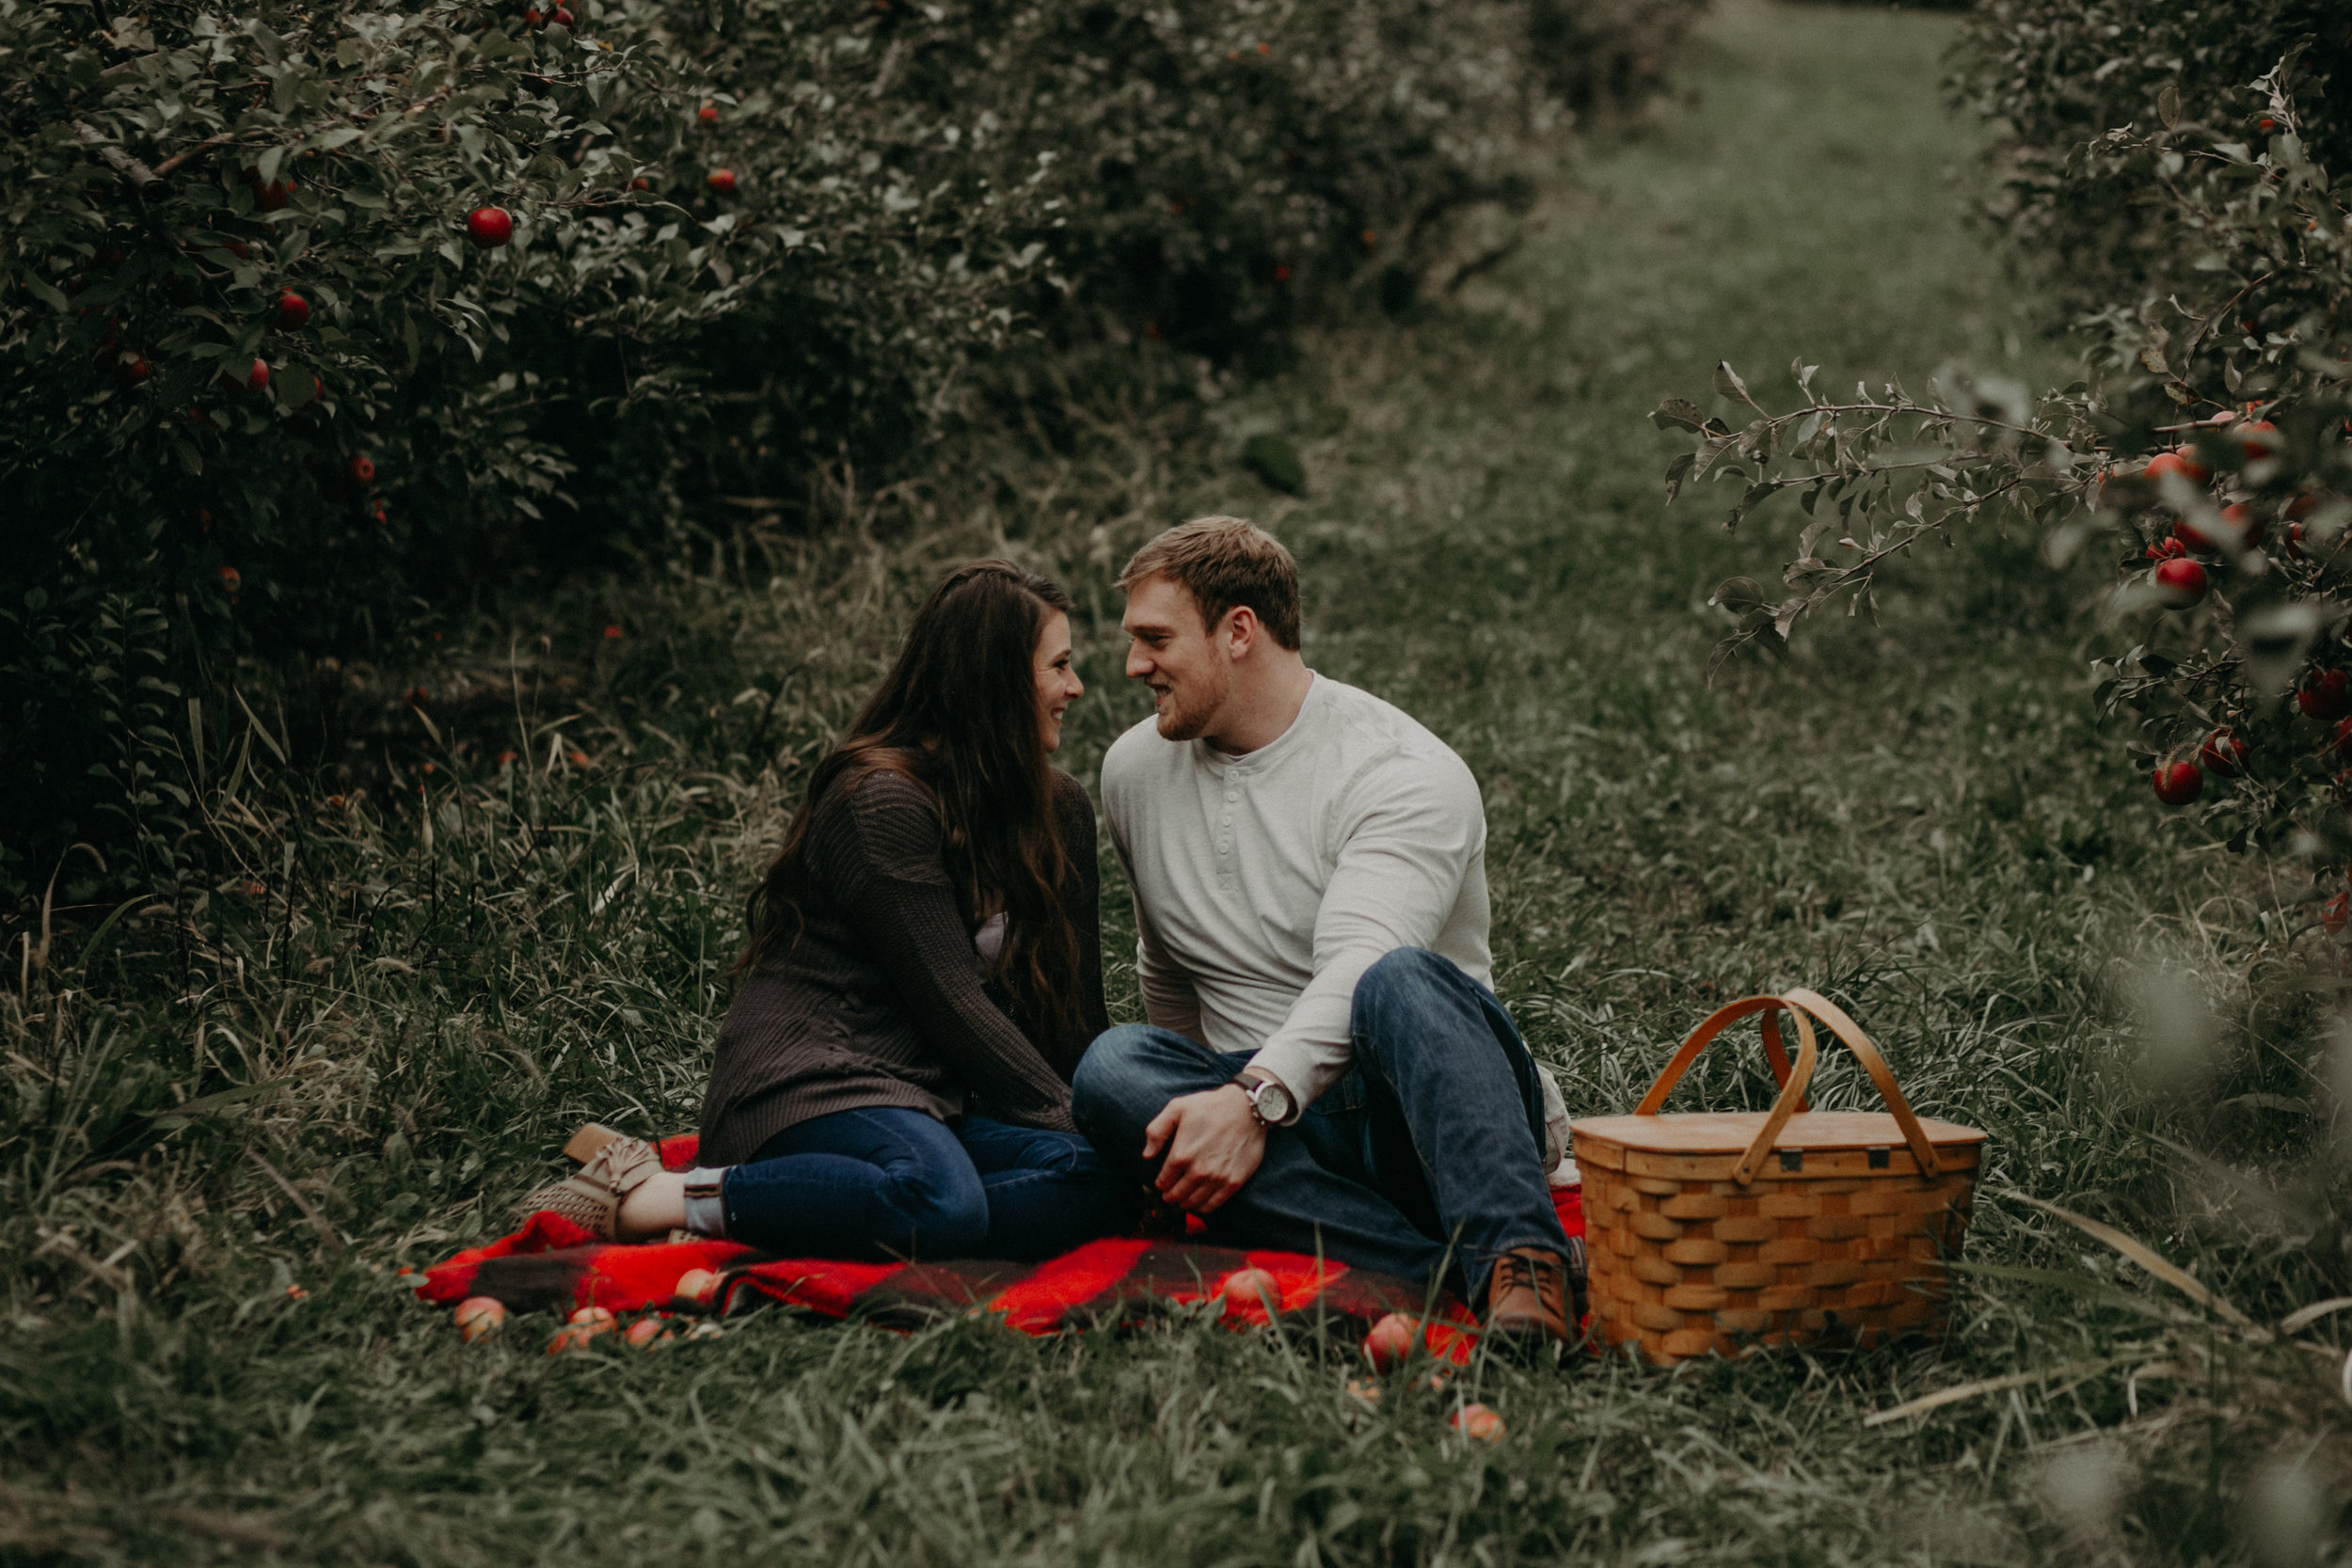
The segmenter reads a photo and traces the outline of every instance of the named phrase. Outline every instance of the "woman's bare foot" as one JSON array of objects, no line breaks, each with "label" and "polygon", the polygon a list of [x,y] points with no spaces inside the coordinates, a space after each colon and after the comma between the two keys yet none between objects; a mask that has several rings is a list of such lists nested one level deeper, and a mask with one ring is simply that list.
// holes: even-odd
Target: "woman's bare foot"
[{"label": "woman's bare foot", "polygon": [[664,1170],[649,1176],[623,1197],[616,1218],[617,1241],[634,1243],[659,1237],[686,1225],[685,1174]]}]

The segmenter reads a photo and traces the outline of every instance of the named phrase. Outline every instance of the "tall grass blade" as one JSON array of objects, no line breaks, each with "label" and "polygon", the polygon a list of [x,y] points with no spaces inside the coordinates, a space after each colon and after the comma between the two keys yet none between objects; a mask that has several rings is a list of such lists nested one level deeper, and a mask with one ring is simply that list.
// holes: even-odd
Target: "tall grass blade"
[{"label": "tall grass blade", "polygon": [[2058,1378],[2086,1376],[2136,1360],[2145,1351],[2135,1351],[2132,1354],[2099,1358],[2018,1372],[1948,1387],[1867,1417],[1862,1423],[1865,1428],[1872,1428],[1991,1393],[1995,1393]]},{"label": "tall grass blade", "polygon": [[2058,1216],[2101,1241],[2200,1304],[2235,1324],[2249,1329],[2257,1326],[2249,1317],[2185,1271],[2134,1238],[2115,1228],[2058,1205],[2009,1188],[2003,1194]]}]

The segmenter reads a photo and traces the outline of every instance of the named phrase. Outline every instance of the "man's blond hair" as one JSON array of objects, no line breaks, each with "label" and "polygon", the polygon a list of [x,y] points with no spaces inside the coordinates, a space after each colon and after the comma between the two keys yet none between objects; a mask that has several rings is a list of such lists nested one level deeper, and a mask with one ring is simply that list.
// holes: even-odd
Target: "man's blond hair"
[{"label": "man's blond hair", "polygon": [[1247,520],[1222,515],[1193,518],[1163,531],[1141,546],[1130,560],[1116,584],[1124,593],[1148,578],[1166,577],[1184,589],[1193,599],[1206,627],[1214,628],[1232,609],[1248,607],[1279,647],[1296,652],[1302,641],[1297,566],[1290,552],[1275,538]]}]

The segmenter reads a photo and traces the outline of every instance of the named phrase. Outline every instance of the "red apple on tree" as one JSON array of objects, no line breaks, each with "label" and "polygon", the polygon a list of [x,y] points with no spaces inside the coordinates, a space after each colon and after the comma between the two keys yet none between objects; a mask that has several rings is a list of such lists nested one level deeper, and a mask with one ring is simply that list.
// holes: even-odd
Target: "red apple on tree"
[{"label": "red apple on tree", "polygon": [[2352,706],[2352,679],[2342,670],[2329,669],[2312,671],[2298,687],[2296,696],[2297,708],[2307,717],[2327,721],[2343,718]]},{"label": "red apple on tree", "polygon": [[731,194],[736,189],[736,176],[731,169],[720,168],[709,171],[705,183],[713,191],[722,195]]},{"label": "red apple on tree", "polygon": [[720,119],[720,113],[715,103],[706,103],[698,110],[697,119],[703,125],[716,125]]},{"label": "red apple on tree", "polygon": [[117,361],[117,377],[126,386],[135,386],[147,380],[151,372],[151,368],[142,356],[135,354]]},{"label": "red apple on tree", "polygon": [[2164,561],[2154,569],[2153,579],[2159,601],[2169,609],[2187,609],[2201,601],[2208,592],[2209,580],[2204,565],[2185,558]]},{"label": "red apple on tree", "polygon": [[310,309],[307,300],[297,293],[288,291],[280,294],[276,303],[276,324],[279,329],[291,331],[302,329],[309,320]]},{"label": "red apple on tree", "polygon": [[2174,449],[2160,452],[2152,457],[2142,470],[2142,477],[2153,483],[2169,473],[2176,473],[2193,483],[2201,484],[2211,478],[2211,469],[2199,462],[2186,449]]},{"label": "red apple on tree", "polygon": [[257,210],[267,213],[283,210],[288,204],[291,192],[295,186],[295,182],[290,177],[281,180],[261,184],[257,180],[253,182],[254,202]]},{"label": "red apple on tree", "polygon": [[248,392],[260,392],[267,388],[270,378],[270,368],[264,359],[255,358],[243,376],[237,375],[233,370],[224,367],[222,374],[232,386]]},{"label": "red apple on tree", "polygon": [[2340,891],[2328,900],[2323,909],[2320,922],[2328,936],[2339,936],[2346,927],[2348,917],[2352,917],[2352,894]]},{"label": "red apple on tree", "polygon": [[2267,420],[2254,420],[2239,424],[2232,433],[2233,438],[2237,441],[2243,453],[2250,460],[2273,455],[2283,443],[2276,425]]},{"label": "red apple on tree", "polygon": [[347,470],[352,480],[362,484],[370,483],[375,478],[376,469],[372,460],[363,454],[352,457],[347,466]]},{"label": "red apple on tree", "polygon": [[574,13],[567,8],[559,5],[552,12],[548,19],[553,24],[569,29],[575,25],[576,20]]},{"label": "red apple on tree", "polygon": [[2223,778],[2236,777],[2246,767],[2249,751],[2242,739],[2233,730],[2223,729],[2213,732],[2202,743],[2197,757],[2205,770]]},{"label": "red apple on tree", "polygon": [[2201,772],[2195,764],[2183,760],[2159,762],[2154,769],[2152,782],[2155,794],[2164,804],[2177,807],[2193,803],[2201,794],[2203,781]]},{"label": "red apple on tree", "polygon": [[514,227],[512,217],[504,209],[495,206],[483,206],[472,210],[466,218],[466,230],[469,237],[475,245],[485,249],[502,247],[511,241]]}]

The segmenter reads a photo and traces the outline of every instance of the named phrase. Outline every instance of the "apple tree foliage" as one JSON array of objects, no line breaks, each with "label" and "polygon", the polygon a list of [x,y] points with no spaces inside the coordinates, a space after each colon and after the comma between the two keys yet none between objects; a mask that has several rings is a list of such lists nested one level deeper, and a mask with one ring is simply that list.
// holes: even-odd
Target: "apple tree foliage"
[{"label": "apple tree foliage", "polygon": [[[789,515],[821,470],[903,471],[989,376],[1089,341],[1152,335],[1200,354],[1242,359],[1324,303],[1359,293],[1467,201],[1509,198],[1527,153],[1583,109],[1647,89],[1694,3],[1380,0],[851,2],[376,0],[317,9],[266,0],[223,11],[204,0],[0,0],[0,722],[17,765],[0,772],[0,881],[18,885],[74,837],[165,854],[207,765],[199,702],[335,657],[396,655],[434,608],[529,572],[599,567],[751,495]],[[512,217],[509,244],[475,244],[466,217],[486,206]]]},{"label": "apple tree foliage", "polygon": [[[2352,163],[2323,164],[2316,148],[2345,149],[2345,52],[2315,71],[2312,51],[2295,49],[2241,82],[2128,54],[2064,53],[2040,40],[2074,71],[2040,88],[2063,101],[2042,120],[2010,59],[1992,85],[2018,128],[2076,125],[2090,86],[2129,76],[2142,98],[2095,101],[2117,124],[2084,135],[2059,156],[2045,143],[2002,148],[1999,160],[2020,185],[2001,210],[2031,272],[2064,255],[2084,294],[2075,325],[2090,345],[2084,379],[2041,395],[2007,378],[1944,370],[1916,396],[1899,384],[1838,392],[1798,363],[1796,404],[1767,410],[1727,364],[1715,380],[1738,424],[1676,398],[1652,417],[1693,438],[1667,473],[1669,498],[1702,480],[1737,485],[1726,527],[1784,491],[1799,499],[1797,550],[1776,589],[1740,578],[1717,591],[1739,623],[1718,654],[1786,641],[1800,620],[1835,603],[1871,608],[1878,573],[1916,546],[1987,526],[2026,529],[2059,566],[2089,550],[2116,561],[2105,608],[2119,646],[2095,667],[2097,703],[2137,729],[2128,748],[2150,764],[2191,763],[2201,817],[2231,845],[2299,854],[2326,872],[2316,895],[2339,893],[2352,850]],[[2028,8],[1998,0],[1974,21],[1980,57]],[[2039,18],[2125,8],[2033,5]]]},{"label": "apple tree foliage", "polygon": [[[591,536],[576,499],[586,429],[611,443],[675,431],[701,388],[697,349],[743,320],[784,366],[815,367],[790,388],[834,445],[929,397],[958,356],[1004,341],[1025,259],[1007,239],[1035,187],[999,191],[926,107],[874,93],[881,68],[856,28],[745,27],[726,62],[757,89],[723,94],[664,11],[621,0],[552,14],[454,4],[309,10],[269,2],[233,14],[165,0],[136,13],[0,0],[0,686],[17,762],[2,784],[11,828],[49,811],[91,836],[121,834],[72,808],[167,821],[188,803],[161,742],[192,743],[176,687],[225,676],[248,648],[343,652],[362,634],[395,635],[415,599],[504,561],[535,531],[559,548]],[[512,243],[484,248],[467,238],[466,214],[485,205],[512,214]],[[725,119],[745,99],[770,134],[729,145]],[[708,179],[722,154],[742,165],[723,194]]]}]

